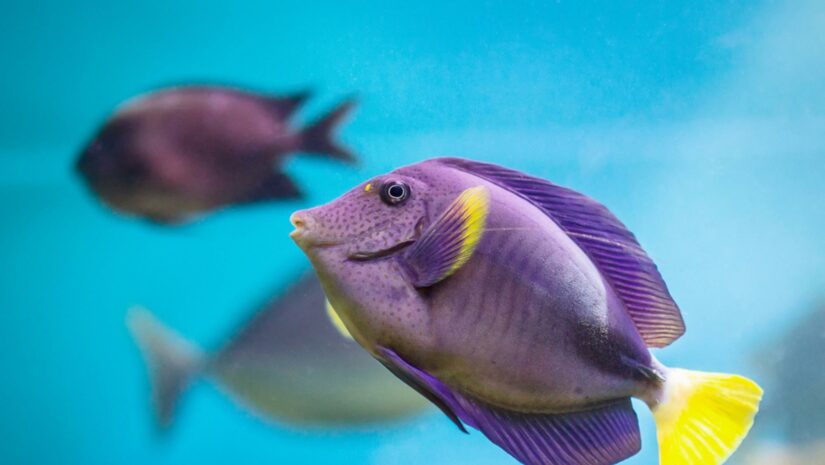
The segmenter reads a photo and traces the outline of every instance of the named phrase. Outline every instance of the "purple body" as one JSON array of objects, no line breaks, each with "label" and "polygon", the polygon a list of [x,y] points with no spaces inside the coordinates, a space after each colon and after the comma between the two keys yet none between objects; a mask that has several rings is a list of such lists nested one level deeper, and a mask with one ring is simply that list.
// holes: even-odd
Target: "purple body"
[{"label": "purple body", "polygon": [[117,210],[145,217],[158,222],[180,222],[196,214],[231,204],[247,203],[276,198],[297,198],[301,192],[280,169],[286,156],[299,151],[318,153],[346,161],[355,160],[350,153],[332,141],[331,132],[353,105],[346,102],[308,128],[293,128],[290,119],[306,98],[306,94],[283,97],[268,96],[225,87],[189,86],[161,90],[127,102],[103,125],[79,158],[76,166],[90,186],[104,201]]},{"label": "purple body", "polygon": [[[357,341],[404,380],[431,399],[455,420],[475,427],[525,463],[580,464],[613,463],[638,451],[638,432],[629,397],[652,399],[662,388],[661,366],[651,356],[647,348],[665,346],[684,331],[680,316],[654,266],[628,231],[603,206],[573,191],[504,168],[460,159],[436,159],[405,167],[366,182],[330,204],[293,214],[294,238],[311,259],[329,299]],[[451,231],[432,231],[432,226],[462,192],[479,187],[490,195],[484,233],[471,258],[450,276],[432,284],[415,282],[422,261],[412,245],[422,238],[455,237]],[[410,191],[401,204],[388,203],[386,186],[403,185]],[[553,451],[553,434],[565,437],[565,452]],[[446,250],[456,250],[450,239],[444,239]]]}]

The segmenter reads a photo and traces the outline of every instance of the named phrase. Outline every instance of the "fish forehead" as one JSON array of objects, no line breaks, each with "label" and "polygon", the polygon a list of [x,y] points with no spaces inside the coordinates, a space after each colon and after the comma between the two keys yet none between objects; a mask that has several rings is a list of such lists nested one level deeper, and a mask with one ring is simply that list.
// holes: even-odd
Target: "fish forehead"
[{"label": "fish forehead", "polygon": [[429,194],[435,194],[448,191],[473,180],[480,182],[481,178],[471,173],[459,170],[451,166],[442,163],[440,159],[432,159],[395,169],[386,176],[391,176],[394,174],[411,177],[417,179],[427,185]]},{"label": "fish forehead", "polygon": [[[529,216],[538,221],[548,221],[555,224],[553,220],[530,202],[513,192],[473,173],[465,171],[445,163],[446,158],[436,158],[404,167],[393,172],[405,175],[419,180],[427,185],[426,196],[428,200],[428,206],[432,217],[437,216],[466,189],[481,186],[487,190],[490,200],[490,207],[487,232],[491,231],[489,227],[493,227],[496,235],[506,231],[512,220],[508,220],[508,216],[515,212],[519,216]],[[553,233],[565,235],[559,228]]]},{"label": "fish forehead", "polygon": [[[466,172],[445,164],[438,159],[433,159],[399,168],[386,175],[385,178],[391,178],[394,174],[417,180],[425,187],[425,191],[420,193],[420,196],[428,200],[431,207],[442,207],[455,200],[458,195],[467,188],[482,185],[489,187],[494,186],[487,181],[471,173]],[[442,212],[437,208],[431,208],[434,216]]]},{"label": "fish forehead", "polygon": [[[415,227],[416,222],[422,217],[428,215],[432,201],[448,194],[451,190],[446,182],[450,179],[449,167],[436,172],[423,163],[397,169],[368,179],[326,204],[305,211],[323,226],[327,234],[341,238],[353,239],[367,232],[378,229],[399,230]],[[403,182],[411,187],[411,197],[405,204],[397,207],[389,207],[380,200],[382,186],[391,182]]]}]

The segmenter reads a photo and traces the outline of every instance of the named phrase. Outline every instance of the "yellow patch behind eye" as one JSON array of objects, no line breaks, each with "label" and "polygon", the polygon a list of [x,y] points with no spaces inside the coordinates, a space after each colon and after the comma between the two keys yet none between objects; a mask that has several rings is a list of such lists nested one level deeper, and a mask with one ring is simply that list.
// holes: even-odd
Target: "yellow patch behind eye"
[{"label": "yellow patch behind eye", "polygon": [[457,213],[464,223],[461,233],[461,248],[456,260],[447,273],[447,275],[451,274],[467,262],[472,255],[484,231],[489,210],[489,194],[484,186],[478,186],[465,189],[451,207],[456,208]]},{"label": "yellow patch behind eye", "polygon": [[370,192],[372,189],[372,183],[367,183],[364,188],[365,193],[366,192]]}]

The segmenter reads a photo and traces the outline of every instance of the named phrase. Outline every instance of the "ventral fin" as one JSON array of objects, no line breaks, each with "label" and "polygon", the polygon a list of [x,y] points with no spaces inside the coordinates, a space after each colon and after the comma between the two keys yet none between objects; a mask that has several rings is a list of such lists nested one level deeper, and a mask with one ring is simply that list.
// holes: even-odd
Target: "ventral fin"
[{"label": "ventral fin", "polygon": [[411,378],[415,384],[410,384],[441,408],[459,426],[461,421],[479,430],[494,443],[526,465],[612,465],[635,454],[640,450],[641,444],[637,418],[629,399],[618,399],[612,403],[584,411],[561,414],[530,413],[518,412],[501,408],[453,391],[438,379],[410,364],[390,349],[382,348],[380,352],[388,368],[409,384]]},{"label": "ventral fin", "polygon": [[329,301],[330,300],[325,300],[325,307],[326,313],[330,321],[337,331],[344,337],[348,339],[352,340],[353,338],[351,334],[344,324],[339,315]]},{"label": "ventral fin", "polygon": [[420,288],[430,286],[450,276],[469,260],[480,240],[484,231],[489,208],[489,195],[486,188],[481,185],[464,190],[435,221],[431,224],[405,253],[403,259],[411,273],[413,285]]},{"label": "ventral fin", "polygon": [[681,314],[655,264],[642,248],[633,234],[605,206],[582,194],[554,184],[548,181],[495,165],[456,158],[442,158],[442,163],[475,175],[494,183],[518,195],[537,207],[553,220],[589,256],[606,278],[627,309],[630,316],[643,339],[649,347],[665,347],[685,333],[685,327]]},{"label": "ventral fin", "polygon": [[532,414],[507,410],[464,397],[458,397],[466,414],[472,417],[477,429],[481,430],[489,439],[521,462],[528,465],[613,465],[637,453],[642,448],[637,418],[629,398],[619,400],[614,403],[591,410],[561,414]]},{"label": "ventral fin", "polygon": [[468,433],[451,406],[458,404],[449,389],[437,379],[427,373],[412,366],[392,350],[381,347],[379,352],[383,359],[381,363],[400,379],[439,408],[462,432]]}]

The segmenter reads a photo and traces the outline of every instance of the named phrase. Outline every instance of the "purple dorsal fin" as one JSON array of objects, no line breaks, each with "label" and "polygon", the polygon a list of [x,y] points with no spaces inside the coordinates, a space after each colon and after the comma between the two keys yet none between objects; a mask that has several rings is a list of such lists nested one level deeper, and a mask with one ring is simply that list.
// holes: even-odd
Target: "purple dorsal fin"
[{"label": "purple dorsal fin", "polygon": [[585,411],[560,414],[528,413],[512,411],[497,407],[455,392],[432,375],[411,365],[390,349],[380,348],[379,352],[384,359],[383,363],[395,373],[403,373],[402,379],[414,379],[417,385],[416,390],[424,389],[430,399],[434,396],[438,400],[437,405],[457,423],[456,417],[465,423],[481,431],[487,438],[526,465],[612,465],[637,453],[641,445],[636,415],[629,399],[619,399],[613,403]]},{"label": "purple dorsal fin", "polygon": [[685,333],[685,327],[679,308],[672,298],[656,266],[641,247],[633,234],[604,206],[592,199],[573,190],[556,185],[548,181],[495,165],[456,158],[441,158],[440,162],[485,179],[515,193],[533,204],[554,220],[597,266],[623,303],[645,343],[650,347],[665,347]]}]

